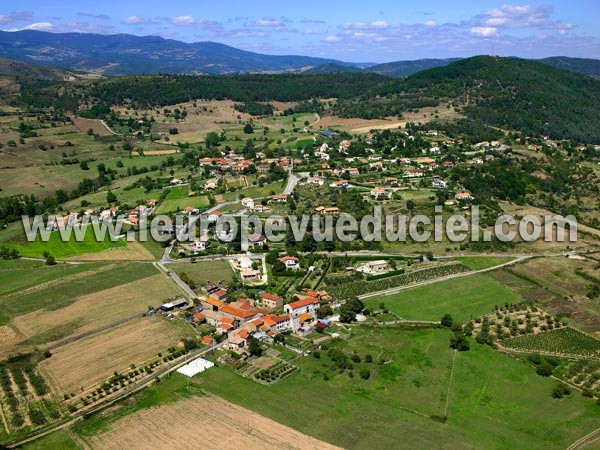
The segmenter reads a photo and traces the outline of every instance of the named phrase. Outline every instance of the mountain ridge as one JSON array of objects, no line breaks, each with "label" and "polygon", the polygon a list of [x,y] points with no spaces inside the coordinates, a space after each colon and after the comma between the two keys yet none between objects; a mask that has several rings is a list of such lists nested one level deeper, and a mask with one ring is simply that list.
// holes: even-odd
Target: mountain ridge
[{"label": "mountain ridge", "polygon": [[[137,36],[125,33],[110,35],[86,33],[54,33],[31,30],[13,32],[0,31],[0,57],[39,65],[94,73],[109,76],[169,73],[198,75],[209,74],[217,75],[239,73],[299,73],[314,74],[352,72],[375,73],[392,77],[406,77],[423,70],[435,67],[441,67],[464,58],[436,58],[396,61],[378,64],[370,64],[346,62],[335,59],[296,55],[267,55],[243,50],[213,41],[187,43],[158,36]],[[537,60],[552,66],[600,78],[600,60],[557,56]]]}]

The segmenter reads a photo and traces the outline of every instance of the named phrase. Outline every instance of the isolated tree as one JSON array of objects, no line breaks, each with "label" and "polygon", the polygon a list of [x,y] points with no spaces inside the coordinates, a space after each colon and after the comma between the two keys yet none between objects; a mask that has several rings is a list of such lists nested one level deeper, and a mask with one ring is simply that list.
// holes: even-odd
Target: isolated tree
[{"label": "isolated tree", "polygon": [[261,356],[262,354],[262,349],[258,340],[254,338],[249,339],[248,349],[249,353],[254,356]]},{"label": "isolated tree", "polygon": [[47,254],[47,255],[45,258],[45,264],[49,266],[56,265],[57,263],[55,259],[51,254]]},{"label": "isolated tree", "polygon": [[107,194],[107,201],[109,204],[117,201],[117,199],[116,195],[109,190]]},{"label": "isolated tree", "polygon": [[468,351],[470,348],[469,342],[462,332],[456,332],[451,338],[450,340],[450,344],[451,348],[452,348],[459,351]]},{"label": "isolated tree", "polygon": [[447,328],[452,328],[453,324],[453,320],[450,314],[445,314],[441,319],[441,325]]},{"label": "isolated tree", "polygon": [[544,377],[548,377],[552,375],[553,368],[552,367],[547,361],[544,361],[537,367],[536,372],[537,374]]},{"label": "isolated tree", "polygon": [[247,134],[251,134],[254,132],[254,128],[253,127],[250,123],[246,123],[243,129],[244,133]]}]

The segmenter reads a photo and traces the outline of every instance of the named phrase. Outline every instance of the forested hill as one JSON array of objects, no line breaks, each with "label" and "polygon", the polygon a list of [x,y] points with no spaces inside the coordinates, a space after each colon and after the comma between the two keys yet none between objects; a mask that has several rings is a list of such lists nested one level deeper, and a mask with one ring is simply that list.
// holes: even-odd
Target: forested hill
[{"label": "forested hill", "polygon": [[404,79],[394,79],[376,74],[348,73],[305,75],[296,74],[211,76],[157,75],[118,77],[40,87],[30,86],[18,96],[14,95],[7,101],[37,108],[53,107],[74,113],[83,106],[82,99],[88,103],[101,103],[108,107],[127,104],[135,108],[171,105],[198,98],[227,99],[247,103],[246,107],[261,113],[266,108],[256,107],[256,102],[281,101],[303,101],[302,110],[319,112],[323,106],[318,102],[304,102],[313,99],[336,98],[340,99],[329,112],[343,117],[380,118],[394,116],[401,117],[406,111],[451,103],[479,124],[523,132],[528,135],[546,135],[556,139],[570,139],[587,143],[600,143],[600,80],[555,68],[539,62],[519,59],[480,56],[457,61],[446,66],[423,71]]},{"label": "forested hill", "polygon": [[490,125],[521,131],[527,134],[543,134],[557,139],[566,138],[592,143],[600,143],[600,81],[586,76],[551,67],[543,63],[520,59],[479,56],[458,61],[444,67],[422,71],[407,78],[399,91],[417,93],[424,97],[459,99],[467,115]]},{"label": "forested hill", "polygon": [[575,58],[560,56],[552,57],[541,59],[539,61],[551,66],[568,70],[574,72],[581,73],[596,78],[600,78],[600,60],[583,58]]},{"label": "forested hill", "polygon": [[340,73],[342,74],[308,75],[260,75],[210,76],[199,77],[191,76],[140,76],[105,79],[90,85],[85,94],[111,105],[123,104],[127,100],[135,106],[152,106],[169,105],[197,98],[228,99],[239,101],[299,101],[317,98],[347,98],[354,97],[390,82],[388,78],[374,74]]}]

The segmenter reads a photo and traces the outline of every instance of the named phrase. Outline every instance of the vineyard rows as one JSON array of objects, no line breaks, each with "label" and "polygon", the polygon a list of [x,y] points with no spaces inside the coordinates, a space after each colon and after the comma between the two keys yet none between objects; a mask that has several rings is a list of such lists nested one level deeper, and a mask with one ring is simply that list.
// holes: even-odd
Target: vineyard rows
[{"label": "vineyard rows", "polygon": [[600,356],[600,340],[597,339],[571,327],[566,327],[560,329],[517,337],[505,340],[501,343],[505,347],[517,350],[555,354],[557,355],[591,357]]},{"label": "vineyard rows", "polygon": [[330,295],[338,299],[347,299],[364,294],[417,283],[454,274],[471,271],[467,267],[459,263],[454,263],[415,271],[383,279],[368,281],[362,280],[346,283],[341,285],[333,286],[327,288]]}]

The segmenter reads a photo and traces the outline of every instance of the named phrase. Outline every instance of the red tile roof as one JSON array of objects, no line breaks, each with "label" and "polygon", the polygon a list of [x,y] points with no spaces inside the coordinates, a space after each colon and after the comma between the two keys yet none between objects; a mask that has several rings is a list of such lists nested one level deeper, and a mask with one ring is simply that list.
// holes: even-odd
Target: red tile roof
[{"label": "red tile roof", "polygon": [[319,300],[313,297],[306,297],[302,299],[294,302],[289,303],[289,305],[292,309],[296,309],[313,304],[320,304]]},{"label": "red tile roof", "polygon": [[259,297],[260,297],[267,300],[276,301],[280,299],[279,295],[270,293],[264,291],[259,293]]}]

